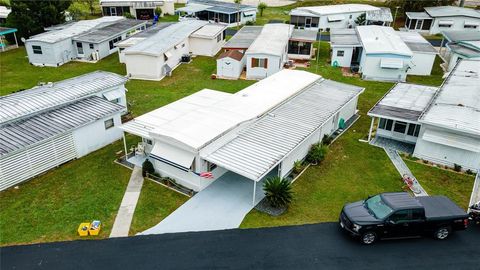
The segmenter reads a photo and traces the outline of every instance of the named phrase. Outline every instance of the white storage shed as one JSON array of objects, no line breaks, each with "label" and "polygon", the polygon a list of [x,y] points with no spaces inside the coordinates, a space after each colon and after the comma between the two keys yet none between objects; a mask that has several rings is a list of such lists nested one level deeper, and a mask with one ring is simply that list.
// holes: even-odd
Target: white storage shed
[{"label": "white storage shed", "polygon": [[226,30],[227,26],[219,24],[207,24],[201,28],[190,35],[189,40],[190,48],[190,52],[194,55],[210,56],[212,57],[216,55],[220,51],[222,47],[225,43],[226,34]]},{"label": "white storage shed", "polygon": [[423,36],[416,32],[407,32],[397,31],[397,33],[403,41],[413,53],[412,59],[410,67],[407,72],[408,75],[413,75],[430,76],[436,57],[438,53],[431,43],[426,40]]},{"label": "white storage shed", "polygon": [[121,138],[123,133],[117,127],[121,125],[121,114],[126,112],[125,88],[126,78],[116,74],[98,71],[55,83],[51,83],[5,96],[0,98],[0,191],[16,185],[73,159],[81,157]]},{"label": "white storage shed", "polygon": [[217,75],[219,78],[230,79],[238,79],[241,75],[244,69],[246,60],[243,53],[239,51],[235,50],[230,50],[223,53],[218,57],[217,62]]}]

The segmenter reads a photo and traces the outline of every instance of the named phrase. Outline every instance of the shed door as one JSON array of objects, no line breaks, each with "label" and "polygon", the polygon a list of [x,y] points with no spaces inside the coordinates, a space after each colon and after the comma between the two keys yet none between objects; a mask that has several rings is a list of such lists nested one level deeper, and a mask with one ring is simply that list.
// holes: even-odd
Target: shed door
[{"label": "shed door", "polygon": [[76,152],[72,133],[68,133],[35,146],[0,159],[0,190],[3,190],[12,186],[16,185],[37,175],[75,158],[76,158]]},{"label": "shed door", "polygon": [[222,74],[228,76],[234,76],[233,72],[234,68],[234,64],[235,65],[237,64],[233,61],[229,60],[224,60],[222,66]]}]

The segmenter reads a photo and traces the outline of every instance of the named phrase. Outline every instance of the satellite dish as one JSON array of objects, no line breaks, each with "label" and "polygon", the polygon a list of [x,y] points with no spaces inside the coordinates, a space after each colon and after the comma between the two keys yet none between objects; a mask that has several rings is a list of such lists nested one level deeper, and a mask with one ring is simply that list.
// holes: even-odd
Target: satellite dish
[{"label": "satellite dish", "polygon": [[25,41],[27,40],[23,37],[21,37],[22,44],[23,43],[27,42]]}]

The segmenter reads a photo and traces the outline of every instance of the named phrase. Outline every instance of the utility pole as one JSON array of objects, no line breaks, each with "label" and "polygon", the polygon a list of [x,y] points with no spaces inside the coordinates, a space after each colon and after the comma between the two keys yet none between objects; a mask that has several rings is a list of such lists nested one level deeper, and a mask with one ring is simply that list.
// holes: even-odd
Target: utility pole
[{"label": "utility pole", "polygon": [[320,55],[320,48],[322,36],[322,31],[320,28],[320,34],[318,44],[316,62],[317,60],[316,69],[316,73],[318,74],[319,57]]},{"label": "utility pole", "polygon": [[401,6],[396,6],[395,8],[395,12],[394,16],[393,23],[392,27],[395,28],[396,19],[398,11],[398,10],[400,7]]}]

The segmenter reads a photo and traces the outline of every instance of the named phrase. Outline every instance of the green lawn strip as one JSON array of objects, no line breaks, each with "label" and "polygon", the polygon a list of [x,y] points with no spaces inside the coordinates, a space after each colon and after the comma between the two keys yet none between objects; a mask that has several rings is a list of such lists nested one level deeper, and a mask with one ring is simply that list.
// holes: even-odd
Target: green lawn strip
[{"label": "green lawn strip", "polygon": [[431,75],[429,76],[422,76],[408,75],[407,78],[407,82],[410,83],[424,85],[436,86],[440,86],[443,82],[443,77],[444,73],[440,65],[443,62],[439,56],[437,56],[433,65]]},{"label": "green lawn strip", "polygon": [[419,182],[429,195],[445,195],[451,199],[461,207],[466,210],[468,206],[475,178],[469,175],[457,173],[432,166],[427,165],[406,159],[404,159],[407,165]]},{"label": "green lawn strip", "polygon": [[143,231],[157,224],[175,210],[181,205],[188,200],[189,197],[178,193],[152,181],[147,179],[145,179],[140,196],[139,200],[136,207],[130,230],[130,235],[134,235],[139,232]]},{"label": "green lawn strip", "polygon": [[123,148],[120,141],[92,153],[80,159],[69,162],[19,186],[19,189],[11,188],[0,193],[0,241],[1,245],[43,242],[78,239],[77,232],[78,225],[82,222],[91,221],[95,219],[102,221],[102,228],[99,236],[90,238],[103,238],[108,237],[117,211],[123,196],[131,171],[114,163],[115,153]]}]

